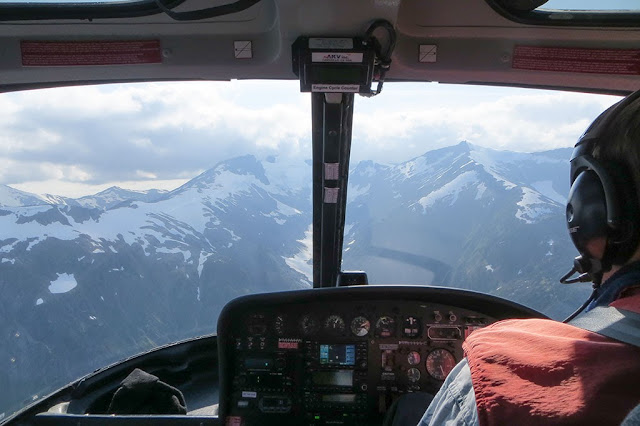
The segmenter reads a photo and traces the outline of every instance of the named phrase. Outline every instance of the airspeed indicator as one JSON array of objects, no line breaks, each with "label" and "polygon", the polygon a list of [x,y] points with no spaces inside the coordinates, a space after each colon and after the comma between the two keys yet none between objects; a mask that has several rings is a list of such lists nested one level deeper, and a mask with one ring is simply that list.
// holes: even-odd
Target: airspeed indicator
[{"label": "airspeed indicator", "polygon": [[430,352],[425,363],[427,371],[431,376],[438,380],[443,381],[454,367],[455,367],[456,361],[453,355],[448,351],[439,347]]},{"label": "airspeed indicator", "polygon": [[325,321],[324,326],[326,330],[331,332],[335,334],[339,334],[343,332],[345,328],[345,323],[343,319],[338,315],[330,315]]}]

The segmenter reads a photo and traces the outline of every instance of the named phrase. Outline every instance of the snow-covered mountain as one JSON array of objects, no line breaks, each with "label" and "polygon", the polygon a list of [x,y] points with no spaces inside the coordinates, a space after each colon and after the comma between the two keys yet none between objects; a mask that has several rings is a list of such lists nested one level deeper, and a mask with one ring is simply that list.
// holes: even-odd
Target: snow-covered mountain
[{"label": "snow-covered mountain", "polygon": [[153,189],[136,191],[121,188],[113,186],[94,195],[82,197],[76,200],[77,204],[83,207],[92,208],[97,208],[105,210],[115,207],[124,202],[138,201],[149,202],[153,202],[162,198],[169,191]]},{"label": "snow-covered mountain", "polygon": [[[309,287],[311,282],[311,163],[284,163],[273,157],[260,161],[251,155],[224,161],[173,191],[130,191],[115,187],[81,199],[29,194],[0,185],[0,333],[11,337],[7,345],[0,346],[0,359],[12,359],[9,368],[0,371],[0,388],[16,389],[15,393],[0,396],[0,408],[23,403],[10,398],[24,393],[18,390],[62,386],[51,381],[51,371],[60,371],[61,378],[76,377],[139,351],[187,337],[215,332],[217,314],[227,301],[242,294]],[[580,302],[586,289],[560,285],[553,281],[569,268],[574,254],[564,227],[564,194],[568,194],[568,149],[531,154],[496,151],[461,142],[391,167],[365,161],[354,166],[350,178],[343,269],[364,269],[373,283],[434,284],[476,289],[515,299],[560,317]]]},{"label": "snow-covered mountain", "polygon": [[[4,207],[0,211],[0,322],[0,334],[11,337],[6,345],[0,345],[0,358],[14,359],[8,369],[0,372],[0,386],[11,386],[16,392],[0,394],[0,408],[23,402],[11,399],[27,390],[63,384],[51,382],[51,371],[59,371],[61,378],[77,377],[122,358],[163,344],[197,335],[215,333],[218,313],[227,301],[243,294],[309,287],[311,265],[295,259],[304,248],[303,238],[310,222],[310,167],[306,164],[282,164],[273,158],[260,162],[250,155],[223,162],[177,189],[152,202],[125,200],[107,210],[70,204]],[[291,268],[289,259],[301,272]]]},{"label": "snow-covered mountain", "polygon": [[503,296],[543,311],[558,318],[572,311],[580,301],[587,297],[588,289],[580,286],[560,286],[557,281],[570,267],[576,253],[569,239],[564,219],[565,203],[564,194],[568,194],[569,148],[531,154],[500,151],[479,147],[464,142],[457,145],[432,151],[399,165],[387,166],[366,162],[358,164],[351,172],[345,238],[344,269],[362,269],[368,272],[371,283],[428,284],[462,287]]},{"label": "snow-covered mountain", "polygon": [[14,207],[36,205],[49,204],[48,200],[44,197],[34,194],[18,190],[6,185],[0,185],[0,208],[7,207]]}]

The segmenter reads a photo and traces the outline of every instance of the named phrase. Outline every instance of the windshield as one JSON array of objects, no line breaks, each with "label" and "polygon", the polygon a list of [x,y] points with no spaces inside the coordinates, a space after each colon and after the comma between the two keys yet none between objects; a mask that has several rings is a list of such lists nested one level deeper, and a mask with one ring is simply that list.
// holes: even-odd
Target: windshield
[{"label": "windshield", "polygon": [[[2,94],[0,154],[0,269],[1,303],[0,386],[13,392],[0,392],[0,419],[95,369],[165,344],[215,332],[217,316],[226,302],[243,294],[311,288],[311,119],[309,94],[298,94],[298,82],[181,83],[90,86]],[[593,118],[618,98],[605,96],[499,88],[442,86],[434,84],[388,84],[379,98],[356,98],[343,270],[366,270],[372,284],[430,284],[465,288],[502,296],[559,318],[579,306],[589,291],[589,285],[561,286],[556,280],[569,269],[576,254],[569,242],[563,218],[571,146]]]}]

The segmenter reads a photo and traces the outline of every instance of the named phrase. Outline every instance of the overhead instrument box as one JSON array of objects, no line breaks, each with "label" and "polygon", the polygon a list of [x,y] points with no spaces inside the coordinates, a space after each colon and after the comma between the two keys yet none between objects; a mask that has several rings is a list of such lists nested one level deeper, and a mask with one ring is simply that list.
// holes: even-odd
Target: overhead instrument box
[{"label": "overhead instrument box", "polygon": [[299,37],[292,47],[293,72],[300,78],[300,88],[302,92],[326,92],[370,94],[374,73],[375,51],[371,43],[359,38],[329,38]]}]

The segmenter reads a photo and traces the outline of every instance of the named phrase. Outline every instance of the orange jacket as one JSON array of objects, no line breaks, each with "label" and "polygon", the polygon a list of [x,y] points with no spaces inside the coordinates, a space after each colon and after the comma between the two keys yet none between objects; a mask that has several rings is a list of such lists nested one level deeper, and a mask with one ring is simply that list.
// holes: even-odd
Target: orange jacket
[{"label": "orange jacket", "polygon": [[[515,424],[519,425],[598,425],[619,424],[624,418],[640,401],[640,348],[615,341],[595,333],[551,320],[529,319],[503,321],[472,333],[463,345],[470,368],[480,425],[498,425]],[[640,293],[617,299],[611,306],[640,313]]]}]

